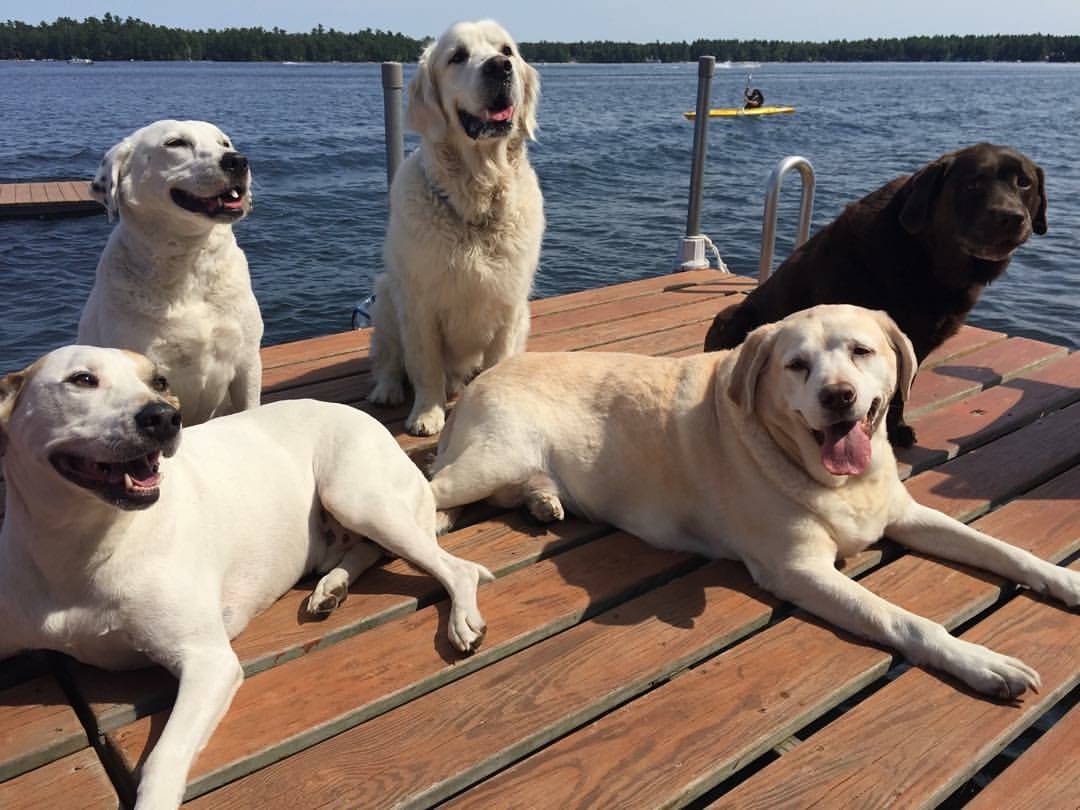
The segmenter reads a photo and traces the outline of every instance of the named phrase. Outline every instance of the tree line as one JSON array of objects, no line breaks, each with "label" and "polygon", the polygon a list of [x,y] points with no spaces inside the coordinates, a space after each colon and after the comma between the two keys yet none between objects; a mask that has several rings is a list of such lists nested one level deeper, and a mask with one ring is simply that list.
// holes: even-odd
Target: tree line
[{"label": "tree line", "polygon": [[[0,59],[38,59],[270,61],[351,62],[414,61],[430,38],[416,39],[402,34],[370,29],[349,33],[319,26],[306,33],[291,33],[276,27],[268,30],[260,27],[196,30],[168,28],[129,17],[124,19],[107,13],[100,19],[92,16],[80,21],[65,17],[35,25],[10,20],[0,24]],[[1035,35],[945,35],[816,42],[768,40],[699,39],[692,42],[644,43],[600,41],[580,42],[522,42],[519,47],[527,60],[535,62],[687,62],[709,53],[721,61],[782,62],[939,61],[1080,61],[1080,36]]]}]

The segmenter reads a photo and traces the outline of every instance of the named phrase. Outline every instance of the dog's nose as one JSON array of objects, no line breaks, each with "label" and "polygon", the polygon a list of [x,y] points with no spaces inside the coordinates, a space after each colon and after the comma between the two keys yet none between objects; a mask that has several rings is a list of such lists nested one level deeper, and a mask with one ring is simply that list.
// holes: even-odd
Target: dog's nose
[{"label": "dog's nose", "polygon": [[856,401],[856,391],[850,383],[836,383],[823,386],[819,393],[819,401],[824,408],[831,411],[841,411],[847,409]]},{"label": "dog's nose", "polygon": [[171,440],[178,434],[181,428],[181,414],[178,409],[164,402],[153,402],[143,407],[135,416],[136,426],[141,433],[159,441],[164,442]]},{"label": "dog's nose", "polygon": [[485,77],[501,80],[508,80],[513,71],[513,65],[512,60],[504,55],[498,54],[488,59],[484,64],[482,68],[482,72]]},{"label": "dog's nose", "polygon": [[994,210],[994,216],[998,227],[1003,229],[1014,230],[1018,228],[1023,224],[1025,216],[1023,212],[1013,209],[1009,209],[999,208]]},{"label": "dog's nose", "polygon": [[225,172],[231,174],[244,174],[248,169],[249,164],[247,158],[238,152],[227,152],[222,157],[219,164],[221,169]]}]

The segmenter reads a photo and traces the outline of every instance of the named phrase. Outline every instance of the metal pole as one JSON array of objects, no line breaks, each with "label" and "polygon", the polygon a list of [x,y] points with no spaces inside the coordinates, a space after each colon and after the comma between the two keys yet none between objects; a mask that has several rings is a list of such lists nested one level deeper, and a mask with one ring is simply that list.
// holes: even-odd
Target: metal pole
[{"label": "metal pole", "polygon": [[808,239],[813,203],[815,183],[814,171],[808,160],[800,156],[790,156],[781,160],[774,168],[767,182],[766,198],[764,207],[761,246],[759,262],[759,283],[764,282],[770,274],[775,241],[778,198],[784,175],[793,169],[799,170],[802,181],[802,192],[798,230],[794,247],[796,248]]},{"label": "metal pole", "polygon": [[704,181],[704,165],[707,147],[707,130],[708,116],[711,94],[711,82],[715,72],[715,56],[700,56],[698,64],[698,86],[693,151],[693,159],[686,229],[686,237],[694,236],[701,233],[700,222],[700,215]]},{"label": "metal pole", "polygon": [[387,182],[389,188],[397,169],[404,160],[404,142],[402,110],[403,70],[400,62],[384,62],[381,66],[383,92]]}]

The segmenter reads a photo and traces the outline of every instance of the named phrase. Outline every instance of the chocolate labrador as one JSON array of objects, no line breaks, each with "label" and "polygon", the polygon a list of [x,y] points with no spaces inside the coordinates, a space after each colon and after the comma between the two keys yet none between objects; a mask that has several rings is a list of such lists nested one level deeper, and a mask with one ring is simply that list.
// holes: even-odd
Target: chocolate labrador
[{"label": "chocolate labrador", "polygon": [[[1013,252],[1032,235],[1046,233],[1046,198],[1043,170],[1022,153],[1005,146],[981,143],[939,157],[910,176],[901,176],[849,206],[831,223],[798,248],[770,277],[737,306],[718,313],[705,339],[705,351],[734,348],[757,326],[782,319],[790,313],[822,303],[849,303],[887,311],[912,341],[918,362],[958,331],[985,286],[1005,271]],[[915,442],[915,433],[903,420],[903,401],[896,396],[888,409],[888,436],[894,445],[907,448]]]}]

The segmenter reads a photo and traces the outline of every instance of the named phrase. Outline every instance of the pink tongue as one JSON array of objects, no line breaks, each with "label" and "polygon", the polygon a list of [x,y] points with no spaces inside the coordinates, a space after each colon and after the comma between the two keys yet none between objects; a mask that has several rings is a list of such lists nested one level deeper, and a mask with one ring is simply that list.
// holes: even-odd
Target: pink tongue
[{"label": "pink tongue", "polygon": [[485,118],[490,121],[504,121],[508,120],[513,116],[514,108],[510,106],[502,110],[495,112],[489,111],[485,111]]},{"label": "pink tongue", "polygon": [[871,457],[871,447],[870,438],[857,422],[842,422],[829,426],[826,430],[821,452],[822,463],[829,473],[836,475],[859,475],[868,467]]}]

